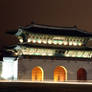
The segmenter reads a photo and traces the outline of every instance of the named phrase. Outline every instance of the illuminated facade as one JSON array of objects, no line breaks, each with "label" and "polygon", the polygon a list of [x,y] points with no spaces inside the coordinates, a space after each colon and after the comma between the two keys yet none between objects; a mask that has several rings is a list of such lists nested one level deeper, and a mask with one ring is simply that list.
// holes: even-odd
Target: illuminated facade
[{"label": "illuminated facade", "polygon": [[[12,31],[6,33],[14,35],[18,38],[19,42],[17,45],[14,45],[7,48],[6,50],[8,53],[12,53],[8,57],[10,60],[11,58],[11,62],[4,58],[2,69],[2,73],[1,76],[6,79],[26,79],[34,81],[42,81],[47,80],[60,81],[79,80],[92,80],[92,72],[91,74],[92,68],[92,64],[91,60],[92,56],[92,48],[87,47],[87,42],[90,40],[92,40],[92,34],[84,31],[75,27],[56,27],[44,25],[34,24],[29,25],[31,26],[21,27],[17,28],[19,29]],[[7,78],[5,77],[7,74],[5,70],[8,68],[4,69],[6,66],[7,64],[8,66],[7,62],[10,62],[9,65],[14,66],[12,65],[16,66],[15,68],[13,67],[9,70],[10,74]],[[12,61],[11,57],[15,59],[14,61],[13,59]],[[13,78],[11,77],[12,75],[13,77]],[[14,63],[15,61],[15,65]],[[15,70],[15,74],[14,72]]]}]

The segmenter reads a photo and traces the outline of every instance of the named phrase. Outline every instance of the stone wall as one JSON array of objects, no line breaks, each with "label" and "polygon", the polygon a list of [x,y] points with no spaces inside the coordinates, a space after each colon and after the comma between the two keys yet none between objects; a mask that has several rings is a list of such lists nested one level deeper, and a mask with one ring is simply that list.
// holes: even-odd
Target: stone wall
[{"label": "stone wall", "polygon": [[39,66],[43,69],[44,73],[44,80],[53,80],[53,76],[54,70],[57,66],[62,66],[66,68],[67,72],[67,80],[77,80],[77,73],[78,69],[83,68],[86,70],[87,74],[87,80],[92,80],[92,62],[90,61],[76,60],[76,61],[72,59],[73,60],[66,60],[60,59],[62,60],[58,59],[60,60],[48,59],[20,59],[18,62],[18,79],[24,79],[31,80],[32,78],[32,69],[37,66]]}]

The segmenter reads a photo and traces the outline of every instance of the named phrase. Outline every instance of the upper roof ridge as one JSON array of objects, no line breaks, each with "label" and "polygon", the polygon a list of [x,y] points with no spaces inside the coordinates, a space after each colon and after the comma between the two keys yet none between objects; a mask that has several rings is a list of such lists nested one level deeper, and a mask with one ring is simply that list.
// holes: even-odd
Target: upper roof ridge
[{"label": "upper roof ridge", "polygon": [[79,28],[75,25],[71,27],[59,26],[54,26],[42,24],[35,24],[33,21],[30,25],[22,26],[17,29],[16,32],[11,33],[13,32],[7,32],[13,34],[14,34],[18,32],[18,29],[22,29],[29,32],[37,33],[41,34],[39,33],[48,34],[59,35],[72,36],[85,37],[91,37],[92,39],[92,33],[86,31]]}]

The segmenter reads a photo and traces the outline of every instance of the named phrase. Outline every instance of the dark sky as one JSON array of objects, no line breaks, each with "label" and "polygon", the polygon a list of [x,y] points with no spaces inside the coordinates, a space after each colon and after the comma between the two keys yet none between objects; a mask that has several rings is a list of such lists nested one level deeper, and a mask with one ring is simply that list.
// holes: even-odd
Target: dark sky
[{"label": "dark sky", "polygon": [[0,0],[0,48],[4,47],[2,46],[7,46],[11,44],[15,44],[17,40],[13,36],[7,35],[4,33],[8,30],[15,29],[19,27],[17,26],[22,26],[30,24],[32,21],[32,20],[36,22],[38,24],[43,24],[57,26],[71,26],[76,25],[82,29],[84,29],[88,31],[88,32],[92,32],[92,0]]}]

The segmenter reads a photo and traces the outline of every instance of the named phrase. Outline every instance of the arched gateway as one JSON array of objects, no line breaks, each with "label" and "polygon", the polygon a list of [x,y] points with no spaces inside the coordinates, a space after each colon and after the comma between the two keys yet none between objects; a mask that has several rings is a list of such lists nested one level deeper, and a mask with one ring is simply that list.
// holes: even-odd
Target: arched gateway
[{"label": "arched gateway", "polygon": [[32,81],[42,81],[43,79],[43,69],[41,67],[37,66],[38,67],[34,67],[32,70]]},{"label": "arched gateway", "polygon": [[62,66],[57,66],[54,71],[54,81],[63,81],[67,80],[67,70]]},{"label": "arched gateway", "polygon": [[84,68],[80,68],[77,72],[77,80],[87,80],[87,73],[85,69]]}]

